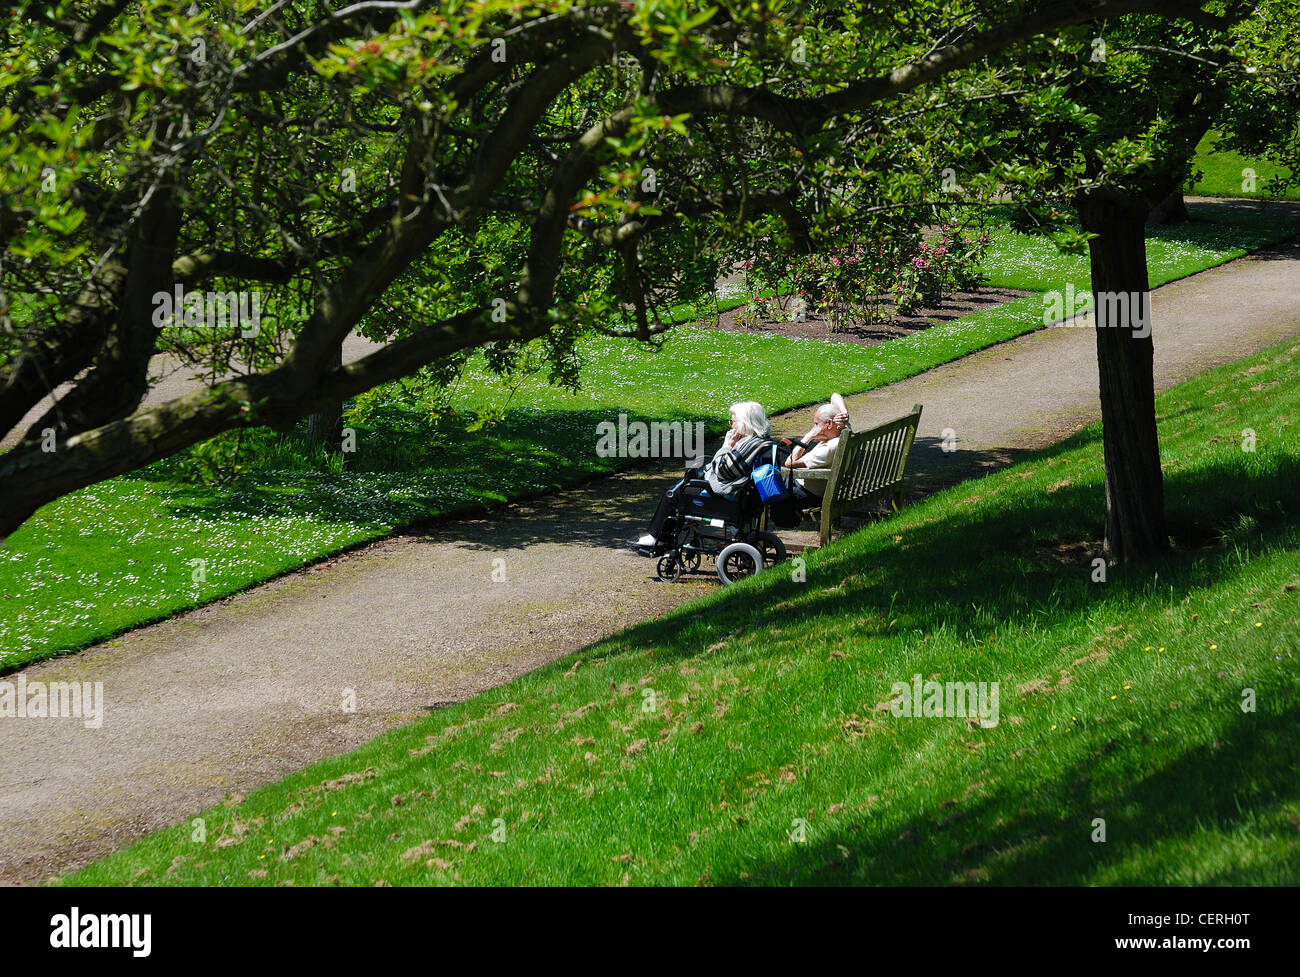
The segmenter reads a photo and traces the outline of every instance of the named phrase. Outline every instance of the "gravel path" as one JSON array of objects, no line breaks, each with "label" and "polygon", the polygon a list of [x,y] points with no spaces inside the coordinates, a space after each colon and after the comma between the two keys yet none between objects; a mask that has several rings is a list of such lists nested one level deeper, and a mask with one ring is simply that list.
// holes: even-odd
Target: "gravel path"
[{"label": "gravel path", "polygon": [[[448,521],[422,534],[400,535],[57,661],[28,667],[25,680],[103,682],[105,706],[102,729],[88,729],[74,719],[0,722],[0,882],[32,883],[73,868],[235,792],[243,793],[325,757],[354,748],[387,729],[519,675],[637,621],[659,614],[717,586],[708,577],[666,586],[652,582],[653,564],[621,548],[624,540],[641,529],[670,469],[628,472],[541,502],[510,506],[491,519]],[[1099,416],[1094,340],[1090,328],[1058,328],[1037,332],[848,402],[860,430],[921,403],[925,406],[912,467],[916,492],[923,493],[1057,440]],[[1300,248],[1288,245],[1159,289],[1154,300],[1157,387],[1161,388],[1300,332]],[[802,433],[812,412],[803,410],[778,420],[779,433]],[[957,451],[941,450],[945,429],[952,429]],[[356,711],[343,711],[351,689]]]}]

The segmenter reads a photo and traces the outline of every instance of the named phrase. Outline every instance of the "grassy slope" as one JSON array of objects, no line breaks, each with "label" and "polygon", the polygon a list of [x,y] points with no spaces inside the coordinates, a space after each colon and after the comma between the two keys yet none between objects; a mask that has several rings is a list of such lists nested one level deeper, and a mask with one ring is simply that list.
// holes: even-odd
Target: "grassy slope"
[{"label": "grassy slope", "polygon": [[[614,470],[622,461],[596,457],[596,424],[622,411],[644,418],[718,421],[733,401],[755,398],[773,413],[821,399],[831,390],[853,393],[882,386],[1042,326],[1043,301],[1034,294],[875,348],[689,328],[672,331],[658,350],[630,341],[593,338],[583,343],[583,388],[575,395],[532,380],[515,393],[506,423],[484,432],[447,431],[437,444],[420,445],[414,464],[389,463],[396,445],[412,440],[398,422],[359,433],[360,470],[328,475],[302,471],[264,472],[231,489],[176,488],[165,480],[166,464],[136,476],[98,484],[48,506],[12,537],[0,556],[0,673],[232,593],[353,544],[382,536],[419,518],[477,509],[571,484]],[[1153,287],[1212,266],[1295,232],[1297,225],[1281,218],[1251,215],[1223,224],[1152,230],[1148,261]],[[1088,288],[1088,259],[1060,254],[1049,241],[1002,231],[986,262],[992,285],[1033,290]],[[467,374],[455,406],[468,412],[510,397],[500,380],[477,364]],[[194,560],[206,561],[199,581]]]},{"label": "grassy slope", "polygon": [[[208,841],[195,845],[189,824],[155,834],[65,880],[77,884],[548,882],[639,883],[864,881],[888,883],[1285,883],[1300,877],[1300,674],[1300,341],[1293,340],[1180,385],[1158,398],[1170,526],[1180,549],[1164,563],[1094,581],[1088,548],[1097,544],[1103,507],[1102,450],[1097,426],[1012,468],[950,489],[809,557],[805,582],[774,571],[622,633],[562,661],[204,814]],[[897,719],[877,706],[914,674],[942,680],[1000,682],[1000,725],[982,730],[956,718]],[[1094,818],[1106,820],[1106,843],[1093,843]],[[1256,432],[1256,451],[1242,451],[1243,428]],[[1247,687],[1257,695],[1257,712],[1240,708]],[[804,841],[791,840],[798,818],[806,823]]]},{"label": "grassy slope", "polygon": [[[1226,150],[1218,150],[1214,147],[1222,135],[1217,132],[1209,132],[1198,146],[1195,167],[1203,172],[1202,179],[1191,187],[1189,192],[1199,195],[1233,197],[1268,196],[1268,179],[1277,176],[1287,175],[1285,169],[1271,164],[1247,158],[1238,153]],[[1251,192],[1246,191],[1243,174],[1248,168],[1256,173],[1255,191]],[[1300,187],[1292,187],[1282,199],[1300,199]]]}]

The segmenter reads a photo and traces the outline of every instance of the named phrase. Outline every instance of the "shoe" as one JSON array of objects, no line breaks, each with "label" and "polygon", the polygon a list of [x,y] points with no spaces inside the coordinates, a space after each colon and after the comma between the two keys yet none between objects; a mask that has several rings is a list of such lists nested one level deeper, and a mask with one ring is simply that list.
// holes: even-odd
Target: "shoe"
[{"label": "shoe", "polygon": [[630,548],[640,555],[648,557],[655,557],[658,544],[657,540],[652,534],[647,534],[629,543]]}]

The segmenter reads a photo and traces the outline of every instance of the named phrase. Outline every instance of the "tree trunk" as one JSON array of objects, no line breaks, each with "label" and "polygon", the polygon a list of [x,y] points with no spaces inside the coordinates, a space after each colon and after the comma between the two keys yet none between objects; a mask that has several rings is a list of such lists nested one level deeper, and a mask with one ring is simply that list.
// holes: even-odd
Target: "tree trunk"
[{"label": "tree trunk", "polygon": [[1153,225],[1181,225],[1190,223],[1191,219],[1181,188],[1175,187],[1151,212],[1147,222]]},{"label": "tree trunk", "polygon": [[[341,448],[342,428],[342,402],[332,403],[322,411],[310,414],[307,419],[307,440],[314,445],[323,445],[333,452]],[[342,365],[341,345],[337,351],[337,355],[329,358],[330,368],[336,368]]]},{"label": "tree trunk", "polygon": [[342,404],[333,404],[325,411],[308,415],[306,436],[310,443],[327,445],[331,451],[340,449],[342,434]]},{"label": "tree trunk", "polygon": [[1111,563],[1133,562],[1156,556],[1169,549],[1164,518],[1163,480],[1154,411],[1153,344],[1151,333],[1150,299],[1145,248],[1145,207],[1121,194],[1110,193],[1084,196],[1078,202],[1082,228],[1098,236],[1089,241],[1102,414],[1105,464],[1106,508],[1104,554]]}]

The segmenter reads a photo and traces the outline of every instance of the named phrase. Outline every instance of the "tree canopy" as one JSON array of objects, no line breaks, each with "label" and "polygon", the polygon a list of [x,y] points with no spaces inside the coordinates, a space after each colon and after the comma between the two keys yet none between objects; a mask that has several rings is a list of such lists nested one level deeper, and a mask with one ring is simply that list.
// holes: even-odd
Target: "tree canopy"
[{"label": "tree canopy", "polygon": [[[264,425],[285,429],[307,414],[418,370],[437,376],[476,348],[508,371],[527,343],[543,343],[556,382],[575,383],[574,338],[588,328],[647,339],[666,328],[665,305],[697,294],[762,241],[806,252],[861,234],[888,247],[948,208],[975,206],[1012,186],[1040,196],[1132,172],[1128,136],[1099,139],[1092,159],[1056,151],[1074,128],[1097,132],[1100,117],[1079,95],[1104,18],[1174,18],[1182,31],[1220,34],[1249,11],[1247,5],[1183,0],[1095,0],[809,3],[559,2],[277,2],[264,9],[246,0],[64,2],[23,5],[0,33],[0,429],[11,432],[61,383],[73,385],[0,456],[1,537],[47,502],[92,482],[133,470],[232,427]],[[210,384],[165,404],[143,407],[155,353],[168,351],[206,370]],[[385,345],[354,363],[339,365],[339,346],[353,329]],[[1021,118],[1040,120],[1008,139],[1003,114],[1013,101]],[[941,169],[961,173],[963,199],[944,196]]]}]

